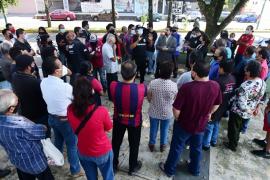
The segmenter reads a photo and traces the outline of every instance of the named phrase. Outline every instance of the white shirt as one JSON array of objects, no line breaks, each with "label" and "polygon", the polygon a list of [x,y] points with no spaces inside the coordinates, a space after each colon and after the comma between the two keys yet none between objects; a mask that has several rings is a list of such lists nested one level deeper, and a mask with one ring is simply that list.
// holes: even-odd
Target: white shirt
[{"label": "white shirt", "polygon": [[102,53],[104,65],[106,72],[107,73],[114,73],[118,72],[118,63],[116,60],[115,62],[110,59],[114,57],[113,50],[112,46],[106,42],[103,46],[102,49]]},{"label": "white shirt", "polygon": [[71,102],[73,98],[72,91],[72,87],[70,84],[66,83],[61,79],[57,77],[49,75],[48,77],[43,79],[40,86],[41,86],[42,95],[47,105],[47,109],[49,113],[54,115],[61,116],[67,116],[67,108],[70,103],[71,105]]},{"label": "white shirt", "polygon": [[184,73],[179,77],[179,79],[177,81],[177,86],[179,90],[183,84],[193,81],[191,75],[191,71],[189,71]]},{"label": "white shirt", "polygon": [[15,42],[15,40],[14,39],[8,40],[4,39],[2,43],[6,43],[10,44],[10,45],[12,48]]}]

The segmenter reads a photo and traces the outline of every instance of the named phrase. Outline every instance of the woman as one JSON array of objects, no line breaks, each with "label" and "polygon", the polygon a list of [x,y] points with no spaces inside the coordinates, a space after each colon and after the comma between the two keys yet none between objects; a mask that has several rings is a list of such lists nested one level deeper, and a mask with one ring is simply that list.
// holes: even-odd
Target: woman
[{"label": "woman", "polygon": [[[81,164],[86,174],[88,180],[97,179],[98,174],[96,169],[99,168],[104,180],[114,180],[113,165],[113,158],[112,147],[109,139],[105,133],[112,129],[112,122],[108,111],[105,107],[101,106],[96,106],[93,94],[93,89],[91,85],[90,80],[83,76],[78,78],[75,82],[73,89],[73,94],[74,98],[72,104],[68,108],[68,120],[73,130],[77,134],[78,140],[78,152]],[[81,125],[82,121],[88,120],[82,127]],[[79,132],[78,127],[81,127]]]},{"label": "woman", "polygon": [[[44,27],[39,27],[38,30],[38,34],[37,39],[36,37],[38,47],[40,48],[45,45],[44,44],[45,42],[47,45],[47,39],[49,39],[49,36],[49,35]],[[50,39],[49,42],[49,43],[53,43],[52,42]]]},{"label": "woman", "polygon": [[210,42],[210,41],[207,35],[203,33],[200,38],[199,41],[202,43],[200,44],[196,47],[196,51],[200,52],[203,56],[205,58],[207,56],[208,50],[208,46]]},{"label": "woman", "polygon": [[147,97],[150,104],[149,110],[150,124],[150,133],[149,148],[152,153],[155,147],[157,133],[160,123],[160,151],[162,152],[166,149],[168,133],[170,123],[173,117],[172,106],[174,100],[178,91],[176,83],[170,80],[171,75],[173,70],[173,67],[171,63],[166,61],[161,63],[160,70],[160,78],[151,81],[148,87],[148,92]]}]

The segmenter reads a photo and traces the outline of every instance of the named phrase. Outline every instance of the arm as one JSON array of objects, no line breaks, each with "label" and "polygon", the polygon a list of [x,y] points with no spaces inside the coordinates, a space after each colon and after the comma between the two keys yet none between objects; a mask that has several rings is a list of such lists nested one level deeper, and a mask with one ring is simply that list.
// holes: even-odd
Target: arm
[{"label": "arm", "polygon": [[29,140],[38,140],[45,139],[47,128],[45,125],[37,124],[35,124],[32,126],[25,127],[25,130],[27,134],[26,138]]},{"label": "arm", "polygon": [[133,42],[130,47],[132,48],[130,49],[133,49],[137,47],[137,45],[142,38],[141,37],[137,37],[139,38],[135,41],[133,41]]},{"label": "arm", "polygon": [[160,36],[157,41],[156,48],[157,50],[162,51],[163,51],[163,46],[161,46],[161,38],[163,37]]},{"label": "arm", "polygon": [[104,129],[105,131],[109,132],[113,127],[112,121],[109,114],[108,110],[105,108],[104,109],[104,114],[105,116],[103,121]]},{"label": "arm", "polygon": [[176,121],[179,119],[180,114],[180,110],[178,110],[173,107],[173,111],[174,117]]},{"label": "arm", "polygon": [[173,41],[170,47],[167,47],[166,51],[171,52],[175,52],[176,51],[176,47],[177,43],[176,45],[176,39],[174,38],[172,38],[172,42]]},{"label": "arm", "polygon": [[147,93],[147,99],[150,103],[151,102],[152,96],[152,92],[151,88],[152,90],[151,86],[151,82],[150,82]]}]

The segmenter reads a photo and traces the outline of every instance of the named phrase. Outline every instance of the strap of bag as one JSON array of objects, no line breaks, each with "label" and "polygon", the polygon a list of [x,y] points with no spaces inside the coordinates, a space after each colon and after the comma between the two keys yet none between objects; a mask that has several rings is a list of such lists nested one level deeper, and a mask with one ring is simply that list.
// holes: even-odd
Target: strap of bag
[{"label": "strap of bag", "polygon": [[99,106],[95,105],[94,109],[88,113],[78,127],[75,131],[75,133],[78,137],[78,135],[83,128],[84,128],[86,124],[90,119],[92,115],[98,107]]}]

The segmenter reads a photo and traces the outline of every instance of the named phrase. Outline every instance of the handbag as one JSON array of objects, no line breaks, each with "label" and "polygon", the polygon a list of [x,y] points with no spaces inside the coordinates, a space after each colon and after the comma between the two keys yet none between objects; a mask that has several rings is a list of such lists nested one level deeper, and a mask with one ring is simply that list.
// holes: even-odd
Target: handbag
[{"label": "handbag", "polygon": [[75,131],[75,133],[78,137],[78,135],[83,128],[84,128],[86,124],[90,119],[92,115],[98,107],[96,104],[95,105],[92,111],[89,112],[85,117],[78,127]]},{"label": "handbag", "polygon": [[47,159],[47,161],[49,165],[62,166],[64,165],[64,157],[62,153],[54,146],[50,139],[51,138],[45,138],[47,139],[42,139],[41,142],[43,147],[43,151]]}]

